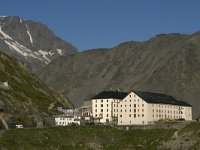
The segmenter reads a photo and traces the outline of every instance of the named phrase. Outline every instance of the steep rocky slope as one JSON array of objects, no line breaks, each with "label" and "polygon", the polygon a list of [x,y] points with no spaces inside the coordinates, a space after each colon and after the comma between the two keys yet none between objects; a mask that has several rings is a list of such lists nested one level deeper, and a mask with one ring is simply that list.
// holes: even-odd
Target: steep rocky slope
[{"label": "steep rocky slope", "polygon": [[[48,87],[44,84],[27,69],[27,67],[17,61],[13,58],[2,52],[0,52],[0,112],[3,111],[14,120],[22,122],[26,125],[26,121],[30,122],[42,117],[52,115],[57,113],[57,106],[73,107],[70,101],[69,101],[57,91],[54,90]],[[8,82],[8,88],[6,84],[2,85],[3,82]]]},{"label": "steep rocky slope", "polygon": [[53,61],[40,72],[37,73],[41,79],[50,85],[60,90],[72,100],[76,105],[80,105],[83,100],[103,90],[114,90],[119,89],[122,91],[138,90],[145,91],[157,92],[171,95],[180,100],[188,101],[193,107],[195,116],[200,112],[199,108],[200,104],[199,100],[200,94],[200,33],[197,32],[191,35],[175,34],[164,34],[158,35],[144,42],[127,42],[110,49],[100,49],[84,51],[70,56],[60,58]]},{"label": "steep rocky slope", "polygon": [[55,36],[51,30],[45,25],[37,22],[34,22],[30,20],[24,20],[18,17],[12,16],[8,16],[10,17],[0,17],[0,48],[5,52],[13,56],[22,62],[26,63],[30,68],[34,71],[44,66],[59,56],[65,55],[69,55],[73,54],[77,51],[76,48],[69,43]]}]

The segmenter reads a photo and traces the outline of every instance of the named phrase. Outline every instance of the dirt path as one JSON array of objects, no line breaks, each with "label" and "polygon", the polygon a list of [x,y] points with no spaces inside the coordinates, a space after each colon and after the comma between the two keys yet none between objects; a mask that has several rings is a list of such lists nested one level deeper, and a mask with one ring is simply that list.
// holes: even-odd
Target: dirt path
[{"label": "dirt path", "polygon": [[52,107],[53,109],[56,103],[55,101],[53,104],[52,102],[48,108],[49,111],[50,109],[51,111]]}]

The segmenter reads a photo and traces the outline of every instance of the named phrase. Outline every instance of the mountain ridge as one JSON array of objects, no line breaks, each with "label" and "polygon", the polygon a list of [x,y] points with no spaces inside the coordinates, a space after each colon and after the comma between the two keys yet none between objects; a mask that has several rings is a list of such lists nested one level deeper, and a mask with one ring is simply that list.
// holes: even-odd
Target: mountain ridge
[{"label": "mountain ridge", "polygon": [[[62,57],[56,59],[46,66],[41,72],[37,72],[37,75],[46,83],[62,91],[67,96],[77,105],[81,105],[82,100],[86,99],[95,94],[103,90],[114,90],[119,89],[123,91],[137,90],[161,93],[171,95],[179,100],[183,100],[189,102],[194,107],[194,116],[200,113],[198,109],[199,105],[198,98],[199,94],[198,93],[200,82],[199,74],[200,76],[200,34],[196,32],[190,35],[176,33],[170,34],[161,34],[149,39],[149,40],[142,42],[126,42],[112,48],[84,51],[70,56]],[[58,82],[58,79],[63,82]]]},{"label": "mountain ridge", "polygon": [[48,26],[38,22],[34,22],[30,20],[24,20],[16,16],[10,16],[6,17],[0,17],[0,46],[3,51],[10,55],[15,57],[16,58],[20,61],[25,63],[34,71],[44,66],[54,59],[62,55],[70,55],[77,52],[77,49],[71,44],[54,35],[54,33],[47,27]]}]

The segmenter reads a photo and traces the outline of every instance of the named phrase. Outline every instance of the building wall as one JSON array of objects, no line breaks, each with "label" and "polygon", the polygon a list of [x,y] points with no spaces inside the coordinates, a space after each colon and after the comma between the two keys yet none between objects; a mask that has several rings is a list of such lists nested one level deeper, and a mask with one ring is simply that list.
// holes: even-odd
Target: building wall
[{"label": "building wall", "polygon": [[118,111],[118,105],[117,105],[119,101],[122,101],[118,99],[92,99],[92,113],[93,117],[100,121],[100,122],[104,123],[108,121],[112,121],[114,117],[117,117]]},{"label": "building wall", "polygon": [[182,118],[184,118],[186,120],[192,120],[192,108],[190,107],[183,106],[182,109]]},{"label": "building wall", "polygon": [[185,118],[185,120],[192,120],[192,108],[190,107],[181,106],[168,104],[154,104],[148,103],[142,99],[133,92],[130,93],[130,94],[126,96],[123,100],[119,102],[118,107],[118,125],[131,125],[135,124],[137,125],[141,125],[145,124],[145,125],[149,124],[153,124],[154,121],[163,120],[175,120],[181,118]]},{"label": "building wall", "polygon": [[123,125],[140,124],[147,124],[148,118],[148,111],[147,107],[148,107],[147,103],[135,94],[132,92],[126,96],[118,105],[118,125]]}]

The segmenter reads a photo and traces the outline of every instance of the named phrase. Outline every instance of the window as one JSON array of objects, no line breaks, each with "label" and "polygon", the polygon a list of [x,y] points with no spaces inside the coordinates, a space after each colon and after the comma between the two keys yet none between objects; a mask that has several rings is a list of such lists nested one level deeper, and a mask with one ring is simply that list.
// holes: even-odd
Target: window
[{"label": "window", "polygon": [[134,104],[134,107],[136,107],[136,104]]},{"label": "window", "polygon": [[101,109],[101,112],[103,112],[103,109]]},{"label": "window", "polygon": [[126,108],[126,105],[125,106]]},{"label": "window", "polygon": [[97,109],[95,109],[95,112],[97,112]]},{"label": "window", "polygon": [[142,114],[142,117],[144,117],[144,114]]},{"label": "window", "polygon": [[142,109],[142,112],[144,112],[144,109]]},{"label": "window", "polygon": [[144,107],[144,104],[142,104],[142,107]]},{"label": "window", "polygon": [[131,108],[130,111],[131,113]]},{"label": "window", "polygon": [[108,108],[107,111],[108,113]]},{"label": "window", "polygon": [[126,108],[125,111],[126,113]]},{"label": "window", "polygon": [[122,105],[121,106],[122,108]]},{"label": "window", "polygon": [[103,107],[103,104],[101,104],[101,107]]},{"label": "window", "polygon": [[100,101],[103,102],[103,100]]},{"label": "window", "polygon": [[122,113],[122,108],[121,111]]},{"label": "window", "polygon": [[95,104],[95,107],[97,107],[97,104]]},{"label": "window", "polygon": [[107,117],[109,117],[109,115],[107,113]]},{"label": "window", "polygon": [[138,113],[138,117],[140,117],[140,115]]},{"label": "window", "polygon": [[129,117],[131,117],[131,114],[129,114]]},{"label": "window", "polygon": [[107,103],[107,108],[109,106]]},{"label": "window", "polygon": [[130,106],[131,108],[131,103]]},{"label": "window", "polygon": [[94,101],[97,103],[97,100]]},{"label": "window", "polygon": [[119,116],[122,117],[122,115]]},{"label": "window", "polygon": [[136,118],[136,114],[134,114],[134,118]]},{"label": "window", "polygon": [[136,109],[134,109],[134,112],[136,112]]},{"label": "window", "polygon": [[108,100],[107,101],[108,103]]},{"label": "window", "polygon": [[131,95],[130,96],[131,98]]},{"label": "window", "polygon": [[131,103],[131,100],[130,101]]}]

